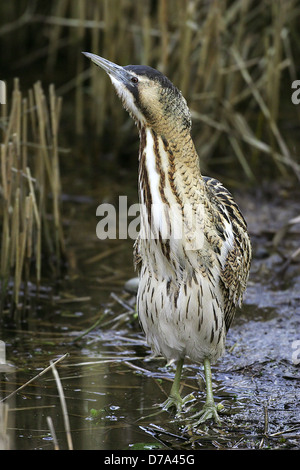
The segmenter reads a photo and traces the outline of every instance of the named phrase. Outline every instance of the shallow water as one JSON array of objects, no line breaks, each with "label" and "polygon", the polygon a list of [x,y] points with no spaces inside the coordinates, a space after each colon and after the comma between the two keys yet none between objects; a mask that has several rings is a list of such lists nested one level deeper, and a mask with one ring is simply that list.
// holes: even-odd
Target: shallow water
[{"label": "shallow water", "polygon": [[[167,397],[175,373],[172,367],[166,368],[164,359],[151,357],[134,312],[134,297],[123,289],[125,282],[134,275],[132,264],[132,241],[116,240],[100,242],[95,235],[97,198],[79,202],[75,217],[69,217],[69,269],[67,278],[50,291],[47,282],[38,313],[30,313],[27,325],[1,330],[1,338],[6,342],[7,368],[0,374],[2,398],[7,396],[48,367],[50,362],[67,353],[67,357],[56,366],[63,388],[74,449],[88,449],[125,450],[157,448],[170,449],[220,449],[299,448],[300,431],[299,390],[300,381],[298,343],[300,331],[300,283],[299,260],[282,269],[289,255],[299,244],[299,227],[295,227],[284,239],[280,247],[281,255],[273,250],[271,241],[274,234],[284,221],[297,214],[296,198],[283,201],[279,218],[272,217],[272,213],[279,213],[275,203],[262,204],[253,197],[250,202],[240,201],[248,221],[254,248],[254,260],[244,305],[238,313],[228,335],[226,355],[213,367],[213,375],[215,399],[224,405],[221,427],[210,424],[199,429],[197,433],[188,430],[190,411],[184,413],[181,420],[169,412],[161,411],[159,406]],[[8,408],[7,440],[1,446],[12,449],[54,449],[54,439],[50,432],[47,417],[51,417],[60,450],[69,446],[57,384],[50,369],[4,402]],[[183,372],[182,396],[193,392],[196,399],[189,405],[197,411],[205,399],[202,368],[186,360]],[[83,334],[94,325],[93,330]]]}]

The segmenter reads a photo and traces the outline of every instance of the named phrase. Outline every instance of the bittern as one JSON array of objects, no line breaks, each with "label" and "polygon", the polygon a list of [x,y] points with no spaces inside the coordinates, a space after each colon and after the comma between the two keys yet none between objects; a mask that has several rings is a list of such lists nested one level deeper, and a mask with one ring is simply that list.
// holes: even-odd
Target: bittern
[{"label": "bittern", "polygon": [[174,405],[179,413],[185,402],[179,394],[182,367],[186,356],[196,363],[203,363],[206,382],[206,400],[202,410],[194,416],[195,426],[211,418],[220,423],[218,409],[214,401],[211,376],[211,366],[224,352],[226,334],[232,322],[237,306],[241,304],[248,277],[251,258],[251,246],[245,221],[230,192],[217,179],[202,176],[199,159],[191,135],[191,115],[186,101],[180,92],[165,75],[148,66],[136,65],[120,66],[91,53],[83,53],[107,73],[125,108],[137,124],[140,139],[139,160],[139,196],[141,207],[140,233],[135,243],[134,256],[136,268],[139,274],[139,284],[137,296],[137,308],[140,321],[148,342],[154,353],[162,355],[170,362],[176,362],[176,372],[169,398],[164,404],[165,410]]}]

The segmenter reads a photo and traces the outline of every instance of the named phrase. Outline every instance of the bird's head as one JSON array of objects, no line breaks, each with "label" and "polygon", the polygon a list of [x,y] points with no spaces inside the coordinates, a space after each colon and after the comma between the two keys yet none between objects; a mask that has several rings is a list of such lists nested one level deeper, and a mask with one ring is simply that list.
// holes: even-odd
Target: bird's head
[{"label": "bird's head", "polygon": [[105,70],[109,76],[115,88],[118,95],[121,99],[124,107],[131,115],[138,125],[151,127],[158,133],[166,133],[167,129],[173,128],[186,129],[190,129],[191,125],[191,116],[186,101],[179,90],[174,86],[168,78],[158,71],[148,66],[136,65],[128,65],[123,67],[116,64],[94,54],[83,52],[89,58],[97,65]]}]

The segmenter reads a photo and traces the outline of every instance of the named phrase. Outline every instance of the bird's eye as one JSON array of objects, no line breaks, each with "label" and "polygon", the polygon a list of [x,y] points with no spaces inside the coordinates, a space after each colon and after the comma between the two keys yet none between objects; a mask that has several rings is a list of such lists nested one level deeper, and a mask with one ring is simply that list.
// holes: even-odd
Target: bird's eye
[{"label": "bird's eye", "polygon": [[134,76],[131,78],[131,82],[136,83],[138,82],[138,78]]}]

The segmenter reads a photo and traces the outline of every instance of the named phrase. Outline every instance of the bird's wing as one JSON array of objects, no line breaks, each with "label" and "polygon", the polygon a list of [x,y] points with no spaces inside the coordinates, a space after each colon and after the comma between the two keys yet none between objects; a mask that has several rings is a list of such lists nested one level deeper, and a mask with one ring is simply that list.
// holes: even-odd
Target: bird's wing
[{"label": "bird's wing", "polygon": [[203,177],[206,185],[207,195],[211,204],[215,209],[215,215],[219,220],[216,221],[216,226],[222,226],[222,219],[230,222],[233,230],[233,242],[228,250],[226,258],[221,269],[220,280],[220,284],[224,297],[224,312],[226,328],[229,329],[235,313],[236,306],[241,305],[244,291],[245,290],[249,274],[252,252],[250,239],[247,230],[247,225],[243,216],[231,193],[216,179],[208,177]]}]

